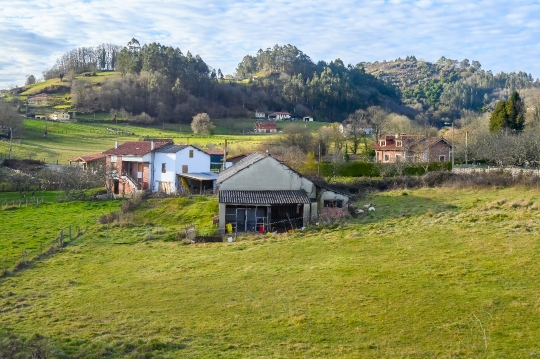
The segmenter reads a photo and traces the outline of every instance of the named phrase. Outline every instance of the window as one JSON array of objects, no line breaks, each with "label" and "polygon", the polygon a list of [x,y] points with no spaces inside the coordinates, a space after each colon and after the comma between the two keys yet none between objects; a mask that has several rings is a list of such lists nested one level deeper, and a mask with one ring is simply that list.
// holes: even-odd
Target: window
[{"label": "window", "polygon": [[188,165],[182,165],[182,173],[188,173]]},{"label": "window", "polygon": [[384,162],[389,162],[390,160],[390,156],[389,154],[385,154],[384,157]]},{"label": "window", "polygon": [[397,140],[396,143],[396,147],[402,147],[402,141],[401,140]]},{"label": "window", "polygon": [[328,208],[343,208],[343,201],[341,200],[324,200],[323,203],[323,207]]},{"label": "window", "polygon": [[194,154],[194,150],[189,150],[189,158],[193,158]]},{"label": "window", "polygon": [[396,162],[400,162],[401,160],[402,155],[396,154],[395,156],[395,160]]},{"label": "window", "polygon": [[113,163],[117,162],[117,156],[113,155],[112,157],[111,155],[111,162]]},{"label": "window", "polygon": [[444,162],[446,160],[446,156],[444,155],[440,155],[439,157],[439,161],[442,162]]},{"label": "window", "polygon": [[380,142],[380,146],[386,146],[386,141],[385,140],[381,140]]},{"label": "window", "polygon": [[162,173],[166,173],[166,163],[162,163],[162,170],[161,171]]}]

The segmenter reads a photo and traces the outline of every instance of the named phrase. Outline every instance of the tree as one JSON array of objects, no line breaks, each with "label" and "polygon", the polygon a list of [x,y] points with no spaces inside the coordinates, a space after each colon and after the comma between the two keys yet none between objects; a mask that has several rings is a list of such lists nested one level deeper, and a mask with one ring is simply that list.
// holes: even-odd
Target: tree
[{"label": "tree", "polygon": [[12,154],[13,132],[20,128],[23,122],[23,119],[16,109],[10,104],[4,101],[0,101],[0,127],[7,130],[10,144],[9,145],[9,159],[12,159]]},{"label": "tree", "polygon": [[514,91],[509,98],[506,103],[507,123],[507,127],[513,130],[522,131],[524,126],[525,118],[525,110],[523,102],[520,97],[518,92]]},{"label": "tree", "polygon": [[368,115],[368,122],[371,126],[377,142],[382,133],[386,131],[387,127],[388,117],[388,112],[384,109],[378,106],[372,106],[367,109]]},{"label": "tree", "polygon": [[498,101],[495,109],[490,117],[489,126],[490,131],[494,132],[499,131],[506,127],[507,121],[506,102],[502,100]]},{"label": "tree", "polygon": [[31,75],[27,77],[25,85],[28,86],[28,85],[32,85],[36,83],[36,77],[35,79],[34,75]]},{"label": "tree", "polygon": [[194,133],[197,134],[202,134],[206,135],[211,134],[212,131],[215,127],[211,121],[210,116],[206,113],[199,113],[193,117],[193,119],[191,123],[191,127]]},{"label": "tree", "polygon": [[507,101],[499,101],[496,106],[496,107],[491,116],[489,124],[490,131],[499,131],[504,129],[508,129],[516,131],[522,131],[525,123],[525,108],[523,102],[520,97],[518,92],[514,91]]},{"label": "tree", "polygon": [[351,141],[353,146],[352,150],[355,155],[361,142],[362,138],[365,134],[365,129],[368,125],[367,120],[368,114],[365,110],[359,109],[349,116],[346,122],[348,124],[344,128],[344,135],[346,135],[347,139]]}]

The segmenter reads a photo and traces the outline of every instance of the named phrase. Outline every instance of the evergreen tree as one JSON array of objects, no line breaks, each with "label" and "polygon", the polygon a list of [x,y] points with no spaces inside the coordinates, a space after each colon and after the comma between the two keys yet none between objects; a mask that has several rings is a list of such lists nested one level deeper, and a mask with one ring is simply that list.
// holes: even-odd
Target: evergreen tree
[{"label": "evergreen tree", "polygon": [[494,132],[499,131],[506,127],[507,123],[506,101],[501,100],[497,104],[495,109],[491,115],[490,119],[489,126],[490,131]]},{"label": "evergreen tree", "polygon": [[523,130],[525,118],[524,113],[524,105],[517,91],[514,91],[509,98],[506,103],[507,125],[508,128],[518,131],[522,131]]}]

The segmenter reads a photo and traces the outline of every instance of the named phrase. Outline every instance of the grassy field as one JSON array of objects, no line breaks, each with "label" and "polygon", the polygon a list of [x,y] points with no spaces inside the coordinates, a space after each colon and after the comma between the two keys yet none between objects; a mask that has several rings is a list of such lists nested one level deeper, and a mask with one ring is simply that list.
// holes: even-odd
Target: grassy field
[{"label": "grassy field", "polygon": [[[119,231],[140,230],[140,240],[126,244],[118,237],[107,244],[100,238],[105,225],[97,225],[86,235],[60,253],[20,273],[0,280],[1,333],[24,337],[40,334],[49,338],[51,350],[81,357],[258,358],[519,358],[540,356],[540,298],[537,281],[540,274],[540,243],[538,239],[540,208],[540,193],[536,190],[520,188],[472,190],[446,188],[399,191],[373,194],[361,203],[374,203],[377,211],[338,226],[285,235],[259,237],[231,243],[183,246],[181,242],[142,239],[145,226],[172,228],[202,210],[204,218],[215,210],[212,203],[189,202],[147,203],[133,213],[133,220],[126,219],[114,227]],[[175,218],[175,208],[186,210],[184,219]]]},{"label": "grassy field", "polygon": [[[38,120],[26,119],[22,139],[14,139],[13,152],[15,158],[45,159],[46,163],[66,163],[68,159],[76,156],[101,152],[113,147],[115,142],[138,141],[146,137],[155,138],[164,138],[173,139],[175,143],[180,144],[190,143],[204,149],[210,147],[222,147],[225,140],[231,145],[230,149],[233,151],[240,146],[242,150],[248,151],[255,150],[258,145],[276,137],[265,135],[228,135],[194,136],[188,125],[182,125],[181,132],[179,125],[173,126],[166,126],[165,130],[159,127],[152,127],[136,126],[123,124],[115,125],[111,123],[60,123]],[[0,156],[5,157],[9,150],[9,142],[0,140]],[[43,136],[47,129],[47,137]]]},{"label": "grassy field", "polygon": [[[216,126],[216,134],[211,136],[198,136],[193,134],[188,124],[165,124],[161,126],[138,126],[129,124],[99,123],[62,123],[39,120],[25,119],[24,128],[20,139],[14,139],[13,154],[15,158],[28,158],[44,160],[48,163],[67,163],[68,159],[77,156],[102,152],[113,147],[115,142],[138,141],[146,137],[173,139],[176,144],[192,144],[204,149],[217,147],[222,148],[225,140],[227,139],[231,153],[255,151],[263,142],[276,140],[280,135],[259,135],[255,134],[241,135],[242,127],[246,130],[252,130],[254,120],[247,119],[227,120],[215,120]],[[9,150],[9,142],[0,140],[0,157],[6,157]],[[300,123],[315,130],[326,123],[310,122],[312,123]],[[281,122],[277,124],[280,130],[293,124],[290,122]],[[47,130],[47,137],[43,136]],[[230,131],[227,126],[232,126]]]}]

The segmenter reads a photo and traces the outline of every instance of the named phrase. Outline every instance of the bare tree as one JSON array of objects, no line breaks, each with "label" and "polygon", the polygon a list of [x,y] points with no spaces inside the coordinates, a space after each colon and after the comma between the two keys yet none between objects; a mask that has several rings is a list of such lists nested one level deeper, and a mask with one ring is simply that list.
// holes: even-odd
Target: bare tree
[{"label": "bare tree", "polygon": [[353,147],[352,149],[354,154],[356,154],[359,146],[366,131],[365,129],[368,125],[368,118],[369,114],[365,110],[359,109],[349,116],[347,120],[344,123],[344,134],[348,140],[352,142]]},{"label": "bare tree", "polygon": [[10,144],[9,147],[9,159],[13,159],[12,158],[13,132],[17,130],[22,127],[23,122],[23,118],[18,112],[15,107],[8,103],[4,101],[0,101],[0,127],[8,131],[8,136]]},{"label": "bare tree", "polygon": [[375,140],[378,141],[381,134],[387,130],[388,112],[384,109],[379,106],[372,106],[367,109],[368,117],[368,122],[370,126],[371,126],[373,130],[373,134],[375,135]]}]

